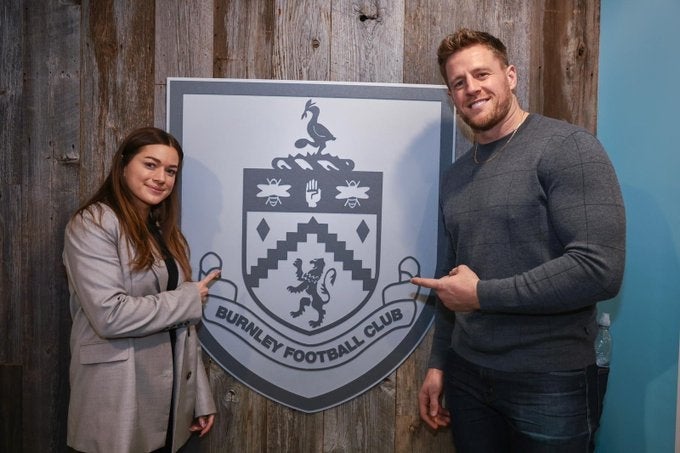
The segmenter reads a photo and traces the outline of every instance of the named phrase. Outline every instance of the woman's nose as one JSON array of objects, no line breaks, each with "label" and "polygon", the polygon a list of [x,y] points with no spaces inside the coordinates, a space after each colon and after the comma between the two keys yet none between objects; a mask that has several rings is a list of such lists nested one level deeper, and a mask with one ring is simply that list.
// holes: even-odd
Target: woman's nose
[{"label": "woman's nose", "polygon": [[166,175],[164,169],[161,168],[156,170],[153,176],[154,181],[161,182],[165,182]]}]

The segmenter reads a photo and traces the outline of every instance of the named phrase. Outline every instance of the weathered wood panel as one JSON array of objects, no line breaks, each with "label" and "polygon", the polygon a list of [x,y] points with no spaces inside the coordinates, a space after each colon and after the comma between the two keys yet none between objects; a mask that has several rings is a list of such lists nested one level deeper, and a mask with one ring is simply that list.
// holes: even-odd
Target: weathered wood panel
[{"label": "weathered wood panel", "polygon": [[23,267],[23,250],[21,238],[22,177],[22,151],[26,147],[23,123],[23,69],[22,56],[24,49],[21,30],[23,22],[22,5],[17,2],[3,2],[0,6],[0,249],[2,253],[0,264],[0,402],[0,451],[20,451],[23,447],[22,439],[23,397],[22,386],[23,376],[22,355],[23,333],[21,328],[24,317],[22,312],[23,302],[22,295],[23,291],[21,275]]},{"label": "weathered wood panel", "polygon": [[302,80],[330,80],[331,46],[332,41],[331,2],[320,2],[316,0],[303,0],[296,2],[291,2],[284,0],[276,0],[276,14],[273,61],[273,79]]},{"label": "weathered wood panel", "polygon": [[267,405],[267,443],[265,451],[272,453],[283,452],[323,452],[324,438],[327,433],[324,429],[324,414],[320,412],[315,414],[307,414],[296,411],[268,400]]},{"label": "weathered wood panel", "polygon": [[395,383],[395,372],[375,387],[362,395],[341,405],[325,411],[325,419],[324,452],[387,452],[394,451],[394,425],[395,405],[394,401]]},{"label": "weathered wood panel", "polygon": [[357,0],[353,1],[333,1],[332,14],[333,31],[331,47],[331,80],[338,81],[382,82],[387,83],[403,81],[404,0]]},{"label": "weathered wood panel", "polygon": [[[6,382],[21,382],[21,398],[16,399],[11,413],[21,414],[21,441],[10,437],[9,451],[63,451],[65,447],[69,315],[66,283],[61,263],[63,227],[72,210],[97,187],[108,170],[110,158],[121,139],[134,127],[151,124],[165,126],[165,83],[168,76],[314,80],[441,84],[435,57],[436,46],[444,35],[462,26],[486,29],[504,39],[521,78],[517,93],[523,106],[595,129],[596,122],[597,68],[599,28],[599,1],[573,0],[480,0],[303,0],[296,2],[281,0],[144,0],[64,0],[57,2],[10,0],[0,4],[0,178],[0,312],[2,389]],[[208,361],[211,382],[220,411],[213,431],[206,439],[192,440],[186,451],[301,452],[333,451],[422,452],[450,451],[449,431],[432,432],[419,420],[416,397],[426,368],[431,334],[397,371],[360,397],[327,411],[307,415],[262,398]],[[459,153],[470,143],[462,136],[455,142]]]},{"label": "weathered wood panel", "polygon": [[0,401],[3,401],[0,405],[0,451],[6,452],[23,451],[22,430],[23,407],[22,403],[23,387],[23,367],[20,365],[0,364]]},{"label": "weathered wood panel", "polygon": [[215,32],[214,51],[214,77],[221,77],[255,79],[271,79],[273,74],[272,68],[274,17],[277,12],[272,1],[215,0],[214,27]]},{"label": "weathered wood panel", "polygon": [[263,452],[268,451],[267,447],[268,429],[267,423],[268,415],[268,404],[265,398],[249,389],[222,370],[213,362],[210,369],[210,381],[219,411],[213,430],[203,443],[209,445],[206,451],[215,452],[231,451],[256,452]]},{"label": "weathered wood panel", "polygon": [[545,13],[542,32],[542,74],[540,87],[543,94],[537,110],[549,116],[562,119],[582,126],[593,132],[597,129],[597,94],[599,45],[600,1],[593,2],[586,0],[546,0],[545,5]]},{"label": "weathered wood panel", "polygon": [[397,372],[396,410],[395,417],[395,453],[415,453],[422,452],[437,453],[452,452],[450,430],[443,428],[435,431],[420,420],[417,396],[427,369],[429,354],[432,342],[432,331],[430,331],[416,351],[404,362]]},{"label": "weathered wood panel", "polygon": [[[72,2],[50,2],[26,1],[23,21],[28,33],[24,35],[24,130],[27,140],[23,153],[21,206],[23,234],[21,240],[24,259],[21,278],[22,292],[23,377],[22,442],[26,451],[57,451],[66,442],[63,426],[53,421],[65,419],[68,389],[68,330],[70,326],[66,282],[61,260],[63,230],[70,213],[77,203],[78,173],[70,164],[78,154],[80,128],[79,83],[79,57],[80,7]],[[36,419],[50,421],[45,423],[35,423]]]},{"label": "weathered wood panel", "polygon": [[137,127],[154,124],[154,47],[155,11],[153,2],[129,0],[98,0],[83,3],[82,73],[86,75],[82,80],[82,151],[80,157],[80,178],[81,198],[85,198],[97,188],[108,172],[111,158],[118,145],[127,134]]},{"label": "weathered wood panel", "polygon": [[23,255],[20,241],[21,221],[21,186],[22,152],[26,143],[23,125],[23,72],[22,55],[24,51],[23,40],[17,38],[21,36],[23,14],[21,6],[18,2],[3,2],[0,6],[0,248],[3,258],[0,264],[0,337],[0,363],[20,363],[21,355],[22,334],[19,321],[22,319],[20,290],[21,286],[16,284],[20,279],[23,260]]},{"label": "weathered wood panel", "polygon": [[211,3],[200,0],[166,0],[156,8],[154,48],[155,90],[154,111],[155,127],[166,129],[166,86],[168,77],[185,77],[208,78],[212,77],[213,63],[213,8]]}]

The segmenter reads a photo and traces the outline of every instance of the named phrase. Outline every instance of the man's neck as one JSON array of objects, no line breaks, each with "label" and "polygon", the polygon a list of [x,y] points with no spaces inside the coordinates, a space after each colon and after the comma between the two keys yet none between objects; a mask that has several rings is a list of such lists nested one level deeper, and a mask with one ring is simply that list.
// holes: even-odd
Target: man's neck
[{"label": "man's neck", "polygon": [[515,101],[507,116],[491,129],[484,131],[475,131],[475,139],[478,143],[483,144],[490,143],[499,139],[515,131],[522,123],[528,115],[528,113],[521,109]]}]

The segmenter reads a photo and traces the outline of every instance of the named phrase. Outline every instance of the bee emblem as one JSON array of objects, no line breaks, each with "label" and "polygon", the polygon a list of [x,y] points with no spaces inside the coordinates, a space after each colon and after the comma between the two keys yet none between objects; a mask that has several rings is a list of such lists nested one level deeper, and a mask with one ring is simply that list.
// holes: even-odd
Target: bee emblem
[{"label": "bee emblem", "polygon": [[335,186],[339,193],[334,198],[342,200],[342,199],[346,200],[344,205],[353,208],[360,205],[359,199],[368,199],[369,197],[367,193],[370,189],[370,187],[359,187],[360,181],[353,181],[355,180],[347,181],[346,179],[346,186]]},{"label": "bee emblem", "polygon": [[281,179],[267,178],[267,184],[257,184],[257,188],[261,191],[256,196],[259,198],[266,198],[265,204],[274,207],[282,203],[281,201],[281,197],[285,198],[290,197],[288,190],[290,189],[291,185],[286,184],[280,185]]}]

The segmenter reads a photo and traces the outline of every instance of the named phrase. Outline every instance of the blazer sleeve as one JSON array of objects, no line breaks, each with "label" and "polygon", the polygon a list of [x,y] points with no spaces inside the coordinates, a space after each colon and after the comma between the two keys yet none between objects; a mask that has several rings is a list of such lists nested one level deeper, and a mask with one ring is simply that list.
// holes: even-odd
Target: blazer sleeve
[{"label": "blazer sleeve", "polygon": [[197,372],[197,385],[195,409],[195,417],[213,414],[217,412],[209,382],[202,358],[202,350],[199,344],[197,348],[197,360],[198,364],[196,372]]},{"label": "blazer sleeve", "polygon": [[76,215],[66,227],[63,257],[69,280],[72,316],[82,309],[96,333],[103,338],[138,337],[152,334],[179,325],[195,324],[200,320],[202,309],[198,287],[195,282],[184,282],[176,290],[160,292],[158,279],[152,270],[132,271],[128,245],[121,235],[117,216],[107,207],[102,207],[99,215],[95,214],[97,208],[84,211],[82,215]]}]

